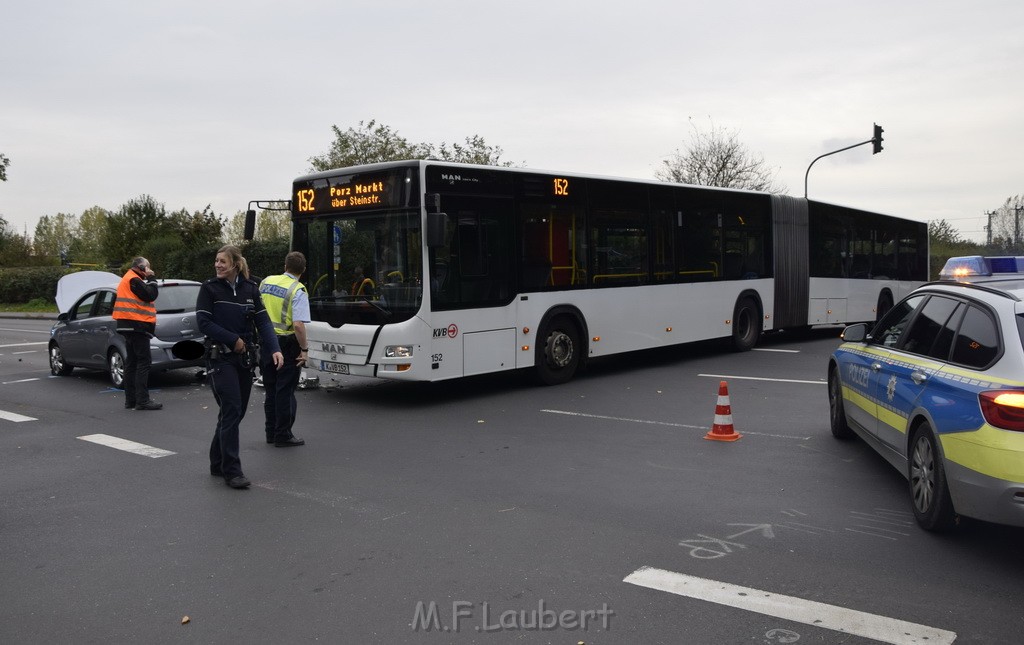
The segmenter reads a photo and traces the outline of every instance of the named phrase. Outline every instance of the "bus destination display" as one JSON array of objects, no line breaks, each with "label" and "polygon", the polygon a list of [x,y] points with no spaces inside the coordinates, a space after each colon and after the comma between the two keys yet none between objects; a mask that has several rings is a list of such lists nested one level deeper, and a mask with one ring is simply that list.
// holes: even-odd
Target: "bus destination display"
[{"label": "bus destination display", "polygon": [[385,176],[377,174],[372,176],[362,175],[357,176],[347,175],[298,181],[294,185],[295,209],[296,215],[305,215],[361,209],[402,206],[405,178],[390,174]]}]

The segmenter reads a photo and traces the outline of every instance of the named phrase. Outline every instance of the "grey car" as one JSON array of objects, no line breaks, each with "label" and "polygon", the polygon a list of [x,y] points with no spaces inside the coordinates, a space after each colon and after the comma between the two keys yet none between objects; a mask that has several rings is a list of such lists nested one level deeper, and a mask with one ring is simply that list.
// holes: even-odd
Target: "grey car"
[{"label": "grey car", "polygon": [[[118,278],[111,273],[109,279],[99,279],[100,284],[85,285],[85,291],[59,314],[57,322],[52,326],[49,344],[49,359],[51,374],[59,376],[69,375],[75,367],[107,371],[114,387],[123,388],[125,352],[124,337],[116,332],[116,325],[112,315]],[[203,335],[198,329],[195,310],[197,297],[201,283],[192,280],[158,280],[159,295],[155,303],[157,311],[156,334],[151,340],[152,367],[154,371],[203,366]],[[62,295],[58,284],[58,306],[62,296],[69,301],[66,291]]]}]

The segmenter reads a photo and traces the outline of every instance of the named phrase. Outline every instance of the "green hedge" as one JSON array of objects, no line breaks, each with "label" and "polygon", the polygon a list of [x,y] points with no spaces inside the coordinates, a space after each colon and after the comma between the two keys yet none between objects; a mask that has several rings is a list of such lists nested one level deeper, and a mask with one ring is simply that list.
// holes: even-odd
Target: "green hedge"
[{"label": "green hedge", "polygon": [[[50,303],[55,303],[56,286],[59,279],[65,275],[83,270],[79,268],[57,267],[21,267],[17,268],[0,268],[0,302],[18,304],[40,299]],[[202,281],[214,277],[214,261],[220,245],[201,248],[169,250],[164,257],[156,257],[161,250],[157,248],[152,249],[153,255],[148,256],[159,278],[172,278]],[[252,275],[261,277],[279,273],[283,270],[284,258],[289,249],[288,240],[281,239],[266,242],[252,241],[242,250]],[[122,276],[128,267],[128,262],[119,271],[111,271],[114,275]]]}]

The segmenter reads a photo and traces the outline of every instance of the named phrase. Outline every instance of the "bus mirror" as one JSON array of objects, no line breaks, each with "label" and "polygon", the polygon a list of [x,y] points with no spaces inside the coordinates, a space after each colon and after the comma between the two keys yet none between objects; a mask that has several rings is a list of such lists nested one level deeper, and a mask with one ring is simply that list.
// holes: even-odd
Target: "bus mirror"
[{"label": "bus mirror", "polygon": [[427,231],[426,240],[428,247],[440,247],[445,245],[446,233],[445,229],[447,220],[447,214],[440,212],[432,212],[427,214]]},{"label": "bus mirror", "polygon": [[256,212],[255,210],[247,210],[245,216],[243,238],[246,241],[250,241],[253,239],[254,235]]}]

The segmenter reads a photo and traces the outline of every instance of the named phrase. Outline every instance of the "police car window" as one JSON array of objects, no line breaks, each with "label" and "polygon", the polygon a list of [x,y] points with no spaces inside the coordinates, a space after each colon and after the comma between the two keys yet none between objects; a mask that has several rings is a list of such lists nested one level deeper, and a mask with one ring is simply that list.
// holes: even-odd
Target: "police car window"
[{"label": "police car window", "polygon": [[999,353],[999,337],[995,323],[989,315],[978,307],[970,306],[967,311],[954,342],[952,358],[953,362],[971,367],[980,368],[988,366]]},{"label": "police car window", "polygon": [[874,343],[883,345],[887,347],[896,347],[902,333],[913,317],[915,311],[925,299],[925,295],[917,295],[906,299],[895,306],[876,326],[872,334]]},{"label": "police car window", "polygon": [[935,342],[929,355],[940,360],[947,361],[949,356],[954,337],[959,326],[967,305],[960,303],[956,309],[946,322],[939,334]]},{"label": "police car window", "polygon": [[948,355],[948,345],[945,353],[941,356],[936,356],[932,351],[940,333],[956,308],[958,303],[948,298],[933,295],[920,309],[920,313],[915,317],[911,326],[903,335],[900,348],[905,351],[937,358],[946,359]]}]

